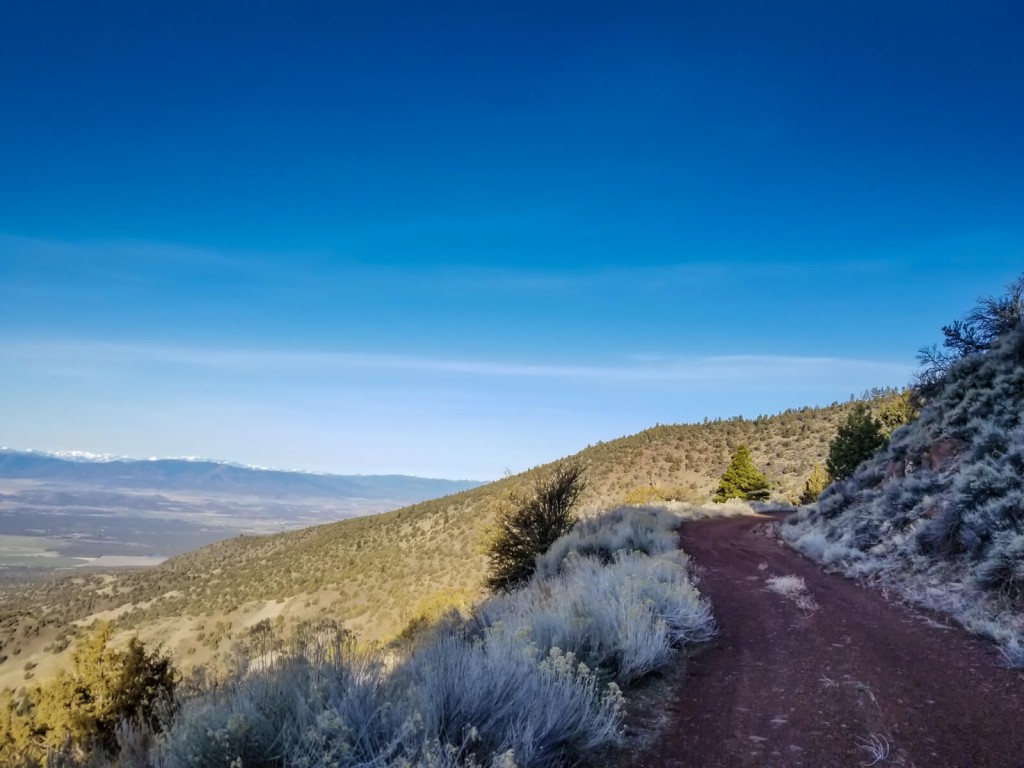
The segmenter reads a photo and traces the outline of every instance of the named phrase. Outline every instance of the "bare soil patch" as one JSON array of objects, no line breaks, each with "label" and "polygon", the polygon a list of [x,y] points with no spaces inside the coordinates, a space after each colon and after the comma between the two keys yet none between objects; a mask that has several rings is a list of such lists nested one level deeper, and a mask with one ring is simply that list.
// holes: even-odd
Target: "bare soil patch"
[{"label": "bare soil patch", "polygon": [[[923,768],[1024,768],[1024,673],[1002,667],[995,647],[956,628],[943,628],[909,608],[839,576],[829,574],[780,543],[772,534],[773,518],[747,516],[685,523],[680,530],[681,544],[703,572],[699,588],[713,603],[720,635],[677,676],[663,702],[667,718],[659,733],[625,764],[644,767],[697,766],[704,768],[743,766],[828,767],[877,765]],[[769,577],[801,577],[816,607],[812,610],[767,587]]]}]

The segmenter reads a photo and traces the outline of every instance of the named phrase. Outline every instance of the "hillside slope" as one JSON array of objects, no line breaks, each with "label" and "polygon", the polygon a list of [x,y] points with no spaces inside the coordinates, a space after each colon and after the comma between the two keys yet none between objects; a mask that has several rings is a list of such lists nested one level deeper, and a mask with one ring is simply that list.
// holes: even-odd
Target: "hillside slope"
[{"label": "hillside slope", "polygon": [[[527,485],[542,467],[461,493],[381,514],[265,537],[236,537],[175,558],[152,570],[80,575],[7,591],[0,599],[7,606],[0,618],[2,653],[13,658],[16,648],[49,644],[55,649],[64,648],[67,624],[93,617],[117,619],[121,627],[139,629],[143,638],[159,638],[185,663],[203,661],[241,629],[263,619],[286,623],[326,614],[339,617],[365,641],[389,636],[432,600],[464,600],[478,589],[486,566],[483,545],[492,516],[511,490]],[[621,503],[630,492],[656,490],[664,497],[694,500],[707,499],[737,444],[748,444],[755,462],[773,481],[777,498],[794,495],[815,462],[823,462],[829,441],[852,403],[805,409],[749,420],[735,419],[692,425],[658,426],[635,435],[589,447],[575,455],[587,465],[590,484],[583,506],[591,511]],[[0,684],[11,684],[15,679],[3,677],[4,665],[0,663]]]},{"label": "hillside slope", "polygon": [[889,446],[859,468],[852,477],[827,489],[816,506],[805,509],[783,528],[784,536],[804,553],[856,576],[867,576],[896,587],[913,600],[953,613],[969,627],[1004,642],[1008,659],[1023,662],[1024,616],[1024,325],[1019,325],[985,352],[966,357],[951,368],[940,391],[924,409],[919,420],[896,431]]}]

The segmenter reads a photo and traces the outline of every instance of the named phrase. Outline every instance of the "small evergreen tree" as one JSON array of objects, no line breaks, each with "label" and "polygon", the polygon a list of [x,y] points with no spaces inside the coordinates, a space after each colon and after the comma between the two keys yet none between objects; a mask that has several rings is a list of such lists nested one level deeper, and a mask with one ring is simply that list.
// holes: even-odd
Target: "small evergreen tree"
[{"label": "small evergreen tree", "polygon": [[861,463],[871,457],[880,448],[886,444],[887,440],[882,424],[873,417],[864,403],[857,403],[844,422],[839,428],[837,435],[831,442],[826,466],[828,473],[833,480],[841,480],[850,477]]},{"label": "small evergreen tree", "polygon": [[718,487],[713,497],[713,502],[722,503],[728,499],[735,498],[752,501],[768,499],[770,491],[770,485],[767,479],[755,466],[752,461],[749,450],[745,445],[740,445],[733,455],[730,465],[723,474]]},{"label": "small evergreen tree", "polygon": [[814,503],[829,483],[830,479],[828,475],[821,465],[816,463],[813,467],[811,474],[805,483],[804,488],[799,500],[803,505]]},{"label": "small evergreen tree", "polygon": [[905,390],[897,394],[889,396],[883,399],[872,408],[872,413],[878,420],[881,425],[883,435],[887,438],[898,428],[918,418],[920,412],[913,401],[910,390]]},{"label": "small evergreen tree", "polygon": [[513,498],[513,503],[500,513],[496,521],[497,531],[488,549],[489,565],[487,584],[492,591],[511,591],[523,585],[535,571],[537,557],[547,551],[556,539],[569,532],[576,522],[575,507],[587,485],[582,464],[570,461],[557,466],[548,474],[535,482],[531,495],[525,499]]}]

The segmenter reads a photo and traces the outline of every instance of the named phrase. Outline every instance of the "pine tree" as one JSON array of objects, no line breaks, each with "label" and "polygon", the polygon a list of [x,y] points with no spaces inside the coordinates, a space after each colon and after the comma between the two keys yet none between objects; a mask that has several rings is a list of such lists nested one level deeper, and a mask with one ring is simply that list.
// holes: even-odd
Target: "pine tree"
[{"label": "pine tree", "polygon": [[833,480],[840,480],[850,477],[861,463],[869,458],[887,442],[882,424],[872,416],[864,403],[858,403],[840,427],[836,436],[830,443],[827,470]]},{"label": "pine tree", "polygon": [[770,485],[767,479],[755,466],[752,461],[749,450],[745,445],[740,445],[733,455],[730,465],[723,474],[713,498],[714,502],[720,503],[732,498],[736,498],[751,501],[768,499],[770,491]]},{"label": "pine tree", "polygon": [[814,464],[811,474],[805,483],[804,488],[799,500],[801,504],[810,504],[815,502],[823,491],[828,485],[830,481],[829,476],[820,464]]}]

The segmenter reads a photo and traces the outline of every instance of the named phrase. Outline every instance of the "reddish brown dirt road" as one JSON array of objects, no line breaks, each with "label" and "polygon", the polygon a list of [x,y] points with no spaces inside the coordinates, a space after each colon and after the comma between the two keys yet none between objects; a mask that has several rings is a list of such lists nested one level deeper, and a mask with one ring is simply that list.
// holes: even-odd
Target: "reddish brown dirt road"
[{"label": "reddish brown dirt road", "polygon": [[[681,530],[681,544],[703,570],[699,588],[713,603],[720,637],[692,661],[681,690],[673,697],[668,728],[631,764],[648,768],[676,766],[719,768],[738,766],[776,766],[818,768],[873,765],[924,768],[1024,768],[1024,674],[1001,667],[994,647],[955,628],[940,628],[904,607],[886,601],[882,594],[823,571],[767,535],[766,518],[744,517],[688,523]],[[767,577],[797,574],[804,579],[818,609],[799,608],[794,600],[766,590]],[[874,755],[868,750],[872,740],[882,750]]]}]

